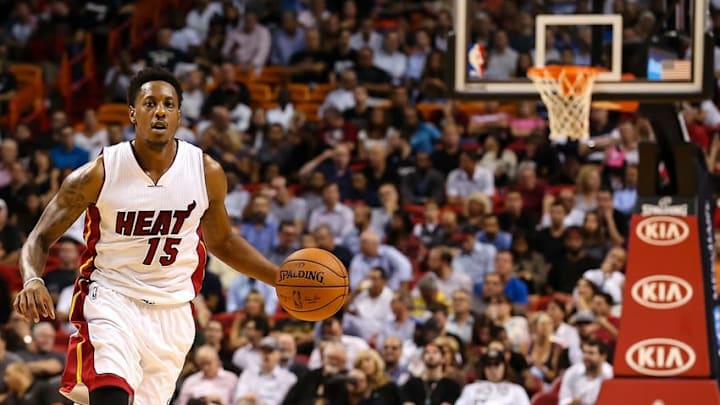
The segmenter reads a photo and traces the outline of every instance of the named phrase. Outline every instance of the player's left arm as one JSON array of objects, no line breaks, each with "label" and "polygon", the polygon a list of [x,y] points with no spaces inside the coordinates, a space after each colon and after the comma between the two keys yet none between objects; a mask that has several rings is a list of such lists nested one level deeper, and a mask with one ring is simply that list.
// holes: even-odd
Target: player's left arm
[{"label": "player's left arm", "polygon": [[201,221],[203,239],[209,251],[219,259],[234,269],[271,286],[275,286],[275,281],[278,267],[272,263],[243,238],[232,231],[231,224],[224,205],[227,189],[227,182],[225,174],[219,163],[206,155],[204,159],[206,184],[209,201],[209,206]]}]

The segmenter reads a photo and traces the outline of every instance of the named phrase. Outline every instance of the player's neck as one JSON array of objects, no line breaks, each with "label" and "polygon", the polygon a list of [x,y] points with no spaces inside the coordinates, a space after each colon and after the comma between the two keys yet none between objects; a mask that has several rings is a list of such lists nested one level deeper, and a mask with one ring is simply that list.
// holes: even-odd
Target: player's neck
[{"label": "player's neck", "polygon": [[177,141],[173,139],[163,148],[157,148],[151,147],[143,142],[133,141],[131,144],[136,159],[143,170],[160,175],[166,171],[172,164],[176,155],[178,146]]}]

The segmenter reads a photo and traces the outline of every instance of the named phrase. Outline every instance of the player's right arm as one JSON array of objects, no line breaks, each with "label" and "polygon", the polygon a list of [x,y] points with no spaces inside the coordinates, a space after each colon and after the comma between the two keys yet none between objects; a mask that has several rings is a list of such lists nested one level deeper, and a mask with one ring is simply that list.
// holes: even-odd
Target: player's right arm
[{"label": "player's right arm", "polygon": [[[96,201],[104,180],[104,170],[102,156],[75,170],[64,181],[57,193],[48,204],[34,228],[28,236],[27,240],[21,251],[19,265],[21,274],[26,282],[34,277],[41,277],[45,266],[50,248],[54,242],[62,236],[88,206]],[[39,280],[28,282],[15,299],[14,306],[19,313],[27,318],[39,322],[40,316],[54,318],[54,310],[51,298],[43,283]]]}]

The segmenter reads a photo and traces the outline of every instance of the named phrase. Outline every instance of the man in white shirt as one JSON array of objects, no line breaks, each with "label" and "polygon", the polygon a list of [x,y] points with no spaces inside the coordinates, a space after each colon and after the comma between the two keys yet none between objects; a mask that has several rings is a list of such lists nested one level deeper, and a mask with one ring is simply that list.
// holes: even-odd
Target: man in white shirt
[{"label": "man in white shirt", "polygon": [[494,176],[492,172],[477,163],[477,157],[474,151],[463,151],[460,155],[460,167],[451,171],[448,175],[446,182],[446,190],[448,203],[453,204],[463,204],[467,197],[476,192],[480,192],[492,197],[495,193],[494,186]]},{"label": "man in white shirt", "polygon": [[266,63],[270,54],[271,44],[271,35],[269,29],[258,23],[257,15],[253,12],[247,11],[244,17],[244,24],[242,29],[229,32],[223,47],[222,52],[225,57],[234,64],[249,68],[253,68],[258,72]]},{"label": "man in white shirt", "polygon": [[323,358],[326,354],[322,349],[329,344],[340,344],[345,350],[346,369],[349,370],[353,368],[355,359],[358,353],[369,348],[369,346],[365,340],[359,337],[348,335],[344,333],[340,320],[337,318],[333,317],[322,321],[320,326],[321,334],[321,341],[315,347],[311,353],[308,363],[310,369],[317,369],[323,366]]},{"label": "man in white shirt", "polygon": [[379,267],[387,271],[388,287],[393,290],[397,290],[402,286],[406,286],[412,277],[412,264],[405,255],[395,248],[388,245],[380,244],[380,239],[378,235],[368,229],[360,235],[360,252],[352,260],[349,268],[350,282],[351,289],[355,289],[359,287],[360,282],[369,274],[372,268]]},{"label": "man in white shirt", "polygon": [[614,304],[619,304],[622,302],[623,290],[625,282],[625,275],[621,272],[625,266],[626,258],[626,251],[621,247],[614,247],[608,252],[599,269],[588,270],[583,274],[583,278],[587,279],[597,286],[599,290],[608,294],[612,297]]},{"label": "man in white shirt", "polygon": [[362,20],[360,30],[352,35],[350,39],[350,46],[353,50],[358,51],[363,48],[368,47],[375,51],[377,51],[382,45],[382,36],[374,30],[374,24],[372,19],[368,18]]},{"label": "man in white shirt", "polygon": [[455,291],[461,288],[471,289],[472,281],[467,273],[454,271],[452,264],[453,256],[451,252],[444,247],[435,247],[429,251],[427,261],[427,267],[436,277],[439,290],[447,297],[451,297]]},{"label": "man in white shirt", "polygon": [[509,40],[507,34],[503,31],[498,31],[495,35],[493,46],[489,54],[487,68],[485,76],[489,79],[508,79],[514,77],[516,70],[518,57],[518,53],[509,46]]},{"label": "man in white shirt", "polygon": [[403,52],[399,51],[399,40],[397,32],[393,31],[389,31],[385,36],[382,47],[375,52],[374,57],[373,64],[387,73],[393,78],[393,83],[398,84],[405,74],[407,66],[407,57]]},{"label": "man in white shirt", "polygon": [[559,398],[559,405],[594,405],[597,400],[603,381],[613,378],[613,373],[612,366],[606,362],[607,356],[606,348],[602,342],[593,339],[583,342],[583,362],[572,366],[566,371],[562,379]]},{"label": "man in white shirt", "polygon": [[241,370],[245,370],[255,368],[260,364],[261,356],[260,343],[263,337],[267,336],[270,328],[267,318],[259,316],[247,318],[241,323],[241,332],[247,339],[248,343],[242,346],[235,351],[232,358],[232,363]]},{"label": "man in white shirt", "polygon": [[95,110],[91,109],[87,109],[84,114],[84,127],[81,131],[74,134],[74,145],[87,151],[90,159],[93,159],[99,155],[104,146],[109,146],[108,135],[106,129],[101,127],[99,124]]},{"label": "man in white shirt", "polygon": [[240,376],[234,395],[235,404],[252,404],[277,405],[281,404],[287,393],[296,382],[298,378],[291,372],[278,366],[279,356],[278,343],[275,337],[267,336],[260,341],[261,362],[257,367],[244,370]]},{"label": "man in white shirt", "polygon": [[224,13],[220,2],[205,0],[196,0],[196,6],[187,14],[186,21],[186,25],[196,31],[201,41],[205,41],[209,30],[210,22],[216,15],[220,16]]},{"label": "man in white shirt", "polygon": [[196,349],[194,359],[196,365],[200,371],[196,372],[185,379],[180,390],[176,405],[185,405],[192,400],[200,401],[204,403],[210,403],[224,405],[230,405],[235,403],[232,402],[233,392],[239,378],[233,373],[222,368],[218,352],[213,347],[205,345]]},{"label": "man in white shirt", "polygon": [[350,208],[340,202],[340,193],[337,183],[328,183],[323,186],[322,196],[323,204],[313,210],[310,214],[308,222],[308,228],[312,233],[320,224],[325,224],[330,228],[337,243],[341,242],[345,236],[351,233],[354,227],[353,212]]},{"label": "man in white shirt", "polygon": [[357,289],[353,290],[346,304],[347,311],[343,317],[343,328],[350,334],[362,337],[367,340],[375,338],[382,330],[383,325],[393,319],[390,309],[393,298],[393,291],[387,287],[387,276],[384,269],[376,267],[371,269],[366,279],[362,281]]},{"label": "man in white shirt", "polygon": [[335,107],[339,112],[344,112],[355,107],[355,88],[357,85],[357,76],[353,69],[348,69],[344,71],[343,70],[340,81],[340,87],[330,92],[326,97],[318,112],[321,117],[327,107]]}]

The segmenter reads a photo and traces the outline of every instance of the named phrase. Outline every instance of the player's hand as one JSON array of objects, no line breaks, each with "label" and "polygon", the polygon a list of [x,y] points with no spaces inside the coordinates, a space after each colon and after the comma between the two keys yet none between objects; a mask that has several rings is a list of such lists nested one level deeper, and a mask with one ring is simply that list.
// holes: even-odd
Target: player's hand
[{"label": "player's hand", "polygon": [[39,322],[41,317],[55,319],[54,307],[52,299],[47,289],[43,283],[39,281],[32,281],[24,288],[19,292],[14,301],[14,309],[28,320]]}]

